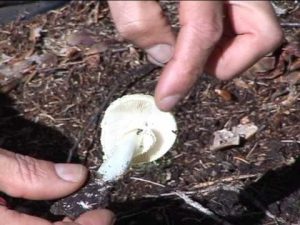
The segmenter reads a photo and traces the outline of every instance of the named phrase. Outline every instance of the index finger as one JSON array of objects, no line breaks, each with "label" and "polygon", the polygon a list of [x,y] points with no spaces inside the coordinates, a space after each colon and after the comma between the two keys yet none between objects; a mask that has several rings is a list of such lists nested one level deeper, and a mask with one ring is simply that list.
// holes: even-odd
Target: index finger
[{"label": "index finger", "polygon": [[185,96],[197,79],[198,75],[202,73],[206,62],[214,47],[219,40],[222,34],[223,12],[223,3],[220,1],[180,1],[179,16],[181,28],[177,40],[173,57],[166,66],[163,71],[156,89],[155,97],[157,105],[161,110],[168,111],[182,98]]}]

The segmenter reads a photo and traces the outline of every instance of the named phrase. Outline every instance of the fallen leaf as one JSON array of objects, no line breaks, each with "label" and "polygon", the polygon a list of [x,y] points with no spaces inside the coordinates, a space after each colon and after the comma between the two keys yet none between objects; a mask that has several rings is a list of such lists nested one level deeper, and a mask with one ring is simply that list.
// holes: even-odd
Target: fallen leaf
[{"label": "fallen leaf", "polygon": [[290,106],[294,104],[298,99],[300,95],[300,94],[296,95],[289,94],[291,95],[288,95],[287,99],[281,102],[282,105],[285,106]]},{"label": "fallen leaf", "polygon": [[236,86],[240,88],[247,89],[251,88],[250,87],[250,85],[240,78],[235,78],[233,81]]},{"label": "fallen leaf", "polygon": [[36,27],[33,27],[30,31],[29,41],[30,39],[30,41],[35,43],[36,42],[38,41],[41,36],[42,27],[40,26]]},{"label": "fallen leaf", "polygon": [[222,149],[233,146],[238,146],[240,143],[240,136],[226,129],[222,129],[224,130],[221,130],[214,132],[214,137],[213,144],[210,146],[210,150],[214,150],[213,151]]},{"label": "fallen leaf", "polygon": [[253,136],[258,130],[258,127],[253,123],[248,123],[244,124],[240,124],[232,128],[232,132],[237,135],[238,135],[243,138],[247,140]]},{"label": "fallen leaf", "polygon": [[39,65],[43,67],[52,67],[58,64],[58,58],[55,54],[47,52],[48,53],[40,54],[42,55],[35,54],[31,56],[26,60],[28,60],[32,62],[34,62]]},{"label": "fallen leaf", "polygon": [[294,71],[290,73],[285,76],[280,77],[278,81],[284,83],[288,83],[290,85],[295,85],[300,83],[300,71]]},{"label": "fallen leaf", "polygon": [[245,116],[240,119],[240,124],[247,124],[251,122],[248,116]]},{"label": "fallen leaf", "polygon": [[3,53],[0,55],[0,65],[1,65],[8,62],[12,59],[14,58],[12,57],[11,57]]},{"label": "fallen leaf", "polygon": [[93,55],[87,56],[84,60],[87,64],[89,68],[97,68],[99,66],[100,60],[100,56],[99,54],[95,54]]},{"label": "fallen leaf", "polygon": [[108,49],[108,45],[107,44],[103,42],[98,42],[100,43],[97,43],[93,45],[89,48],[88,49],[85,54],[86,55],[91,55],[98,54],[104,52]]},{"label": "fallen leaf", "polygon": [[[231,130],[225,129],[219,130],[214,132],[214,136],[213,143],[210,147],[210,150],[218,150],[223,149],[229,147],[236,146],[240,145],[241,138],[247,140],[251,137],[258,131],[258,127],[253,123],[249,122],[251,123],[241,124],[234,126]],[[243,122],[246,122],[246,118],[245,121]]]},{"label": "fallen leaf", "polygon": [[83,46],[87,47],[91,46],[96,43],[96,41],[92,34],[85,30],[81,30],[83,31],[78,31],[73,33],[66,37],[67,44],[71,46]]},{"label": "fallen leaf", "polygon": [[71,60],[77,57],[81,51],[78,47],[69,47],[62,49],[61,54],[61,56],[67,57],[66,58],[66,60]]},{"label": "fallen leaf", "polygon": [[292,62],[288,69],[289,71],[293,71],[298,70],[300,69],[300,58],[298,58],[293,62]]},{"label": "fallen leaf", "polygon": [[284,8],[282,8],[278,6],[272,1],[271,2],[271,3],[276,14],[276,15],[281,16],[287,14],[288,10]]},{"label": "fallen leaf", "polygon": [[264,73],[273,70],[275,68],[275,64],[276,60],[274,56],[270,56],[272,57],[264,57],[252,66],[249,70],[250,73],[255,74],[260,73]]},{"label": "fallen leaf", "polygon": [[233,99],[233,95],[228,91],[223,89],[215,89],[215,92],[221,97],[222,97],[223,100],[228,101],[232,100]]},{"label": "fallen leaf", "polygon": [[0,66],[0,74],[5,77],[8,78],[17,77],[21,76],[22,73],[31,66],[32,63],[26,60],[22,60],[24,61],[19,61],[12,64],[5,64]]}]

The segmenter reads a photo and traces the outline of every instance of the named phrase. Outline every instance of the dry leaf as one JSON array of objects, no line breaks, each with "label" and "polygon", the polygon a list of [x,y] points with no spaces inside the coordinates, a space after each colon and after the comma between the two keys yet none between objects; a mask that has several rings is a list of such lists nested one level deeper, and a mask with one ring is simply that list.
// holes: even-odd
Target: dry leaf
[{"label": "dry leaf", "polygon": [[3,53],[0,55],[0,67],[3,63],[4,64],[8,62],[12,59],[14,58],[12,57],[11,57]]},{"label": "dry leaf", "polygon": [[214,136],[213,143],[210,147],[211,150],[218,150],[233,146],[238,146],[240,143],[241,138],[243,138],[247,140],[251,137],[258,131],[258,127],[253,123],[249,122],[251,123],[241,124],[234,126],[231,130],[231,131],[227,129],[224,129],[214,132]]},{"label": "dry leaf", "polygon": [[248,116],[245,116],[240,119],[240,124],[246,124],[251,123],[251,122]]},{"label": "dry leaf", "polygon": [[232,100],[233,98],[232,94],[228,91],[223,89],[215,89],[215,92],[221,97],[222,97],[223,100],[228,101]]},{"label": "dry leaf", "polygon": [[99,54],[95,54],[93,55],[87,56],[84,60],[87,64],[89,68],[94,68],[98,67],[98,66],[100,62],[100,56]]},{"label": "dry leaf", "polygon": [[290,70],[288,71],[291,71],[300,70],[300,58],[298,58],[293,62],[292,62],[288,69]]},{"label": "dry leaf", "polygon": [[58,59],[56,55],[52,53],[47,53],[49,52],[39,55],[35,54],[29,57],[27,60],[34,62],[37,64],[42,66],[43,67],[52,67],[58,64]]},{"label": "dry leaf", "polygon": [[284,83],[288,83],[290,85],[295,85],[300,83],[300,71],[294,71],[285,76],[281,77],[280,76],[280,80],[279,78],[278,81]]},{"label": "dry leaf", "polygon": [[222,149],[233,146],[238,146],[240,143],[240,136],[226,129],[222,129],[224,130],[221,130],[214,132],[214,137],[213,144],[210,146],[210,150],[214,150],[213,151]]},{"label": "dry leaf", "polygon": [[7,78],[17,77],[21,76],[22,73],[31,66],[31,62],[30,62],[26,60],[22,60],[24,61],[19,61],[12,64],[1,65],[0,68],[0,75],[1,75]]},{"label": "dry leaf", "polygon": [[236,86],[240,88],[247,89],[251,88],[250,87],[250,85],[240,78],[235,78],[233,81]]},{"label": "dry leaf", "polygon": [[264,73],[273,70],[275,68],[275,64],[276,60],[274,56],[272,57],[264,57],[255,64],[249,70],[250,73],[255,74],[260,73]]},{"label": "dry leaf", "polygon": [[67,44],[71,46],[83,46],[87,47],[91,46],[96,43],[96,41],[92,34],[84,30],[80,31],[78,31],[73,33],[66,37]]},{"label": "dry leaf", "polygon": [[66,60],[68,60],[76,58],[81,51],[78,47],[69,47],[62,49],[61,54],[61,56],[67,57],[66,58]]},{"label": "dry leaf", "polygon": [[108,49],[108,45],[107,44],[103,42],[98,42],[100,43],[97,43],[93,45],[89,48],[85,54],[86,55],[91,55],[98,54],[104,52]]},{"label": "dry leaf", "polygon": [[258,131],[258,127],[253,123],[248,123],[244,124],[240,124],[232,128],[232,132],[237,135],[238,135],[243,138],[247,140],[251,137]]},{"label": "dry leaf", "polygon": [[35,43],[41,36],[42,27],[38,26],[40,27],[33,27],[30,32],[29,40]]}]

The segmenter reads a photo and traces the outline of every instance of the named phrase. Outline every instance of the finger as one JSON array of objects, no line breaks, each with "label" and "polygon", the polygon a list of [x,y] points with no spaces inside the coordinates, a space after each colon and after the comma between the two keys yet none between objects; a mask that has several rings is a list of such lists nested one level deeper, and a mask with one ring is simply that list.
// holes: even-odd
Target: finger
[{"label": "finger", "polygon": [[173,58],[171,60],[164,69],[157,86],[155,96],[158,107],[165,111],[169,111],[180,99],[184,97],[189,90],[203,71],[204,66],[208,58],[222,34],[222,2],[218,1],[181,1],[180,4],[179,12],[181,28],[177,41]]},{"label": "finger", "polygon": [[173,49],[175,42],[175,37],[171,30],[171,28],[163,14],[162,10],[158,3],[154,1],[108,1],[114,22],[119,32],[125,39],[129,40],[138,46],[146,50],[148,54],[149,60],[156,64],[161,65],[169,61],[173,54]]},{"label": "finger", "polygon": [[115,217],[113,213],[111,211],[103,209],[98,209],[100,210],[94,210],[83,214],[77,219],[74,221],[76,222],[83,225],[113,225],[115,221]]},{"label": "finger", "polygon": [[1,149],[0,150],[0,190],[11,196],[31,199],[35,200],[40,199],[51,199],[67,195],[78,189],[84,182],[87,175],[87,169],[81,165],[71,164],[56,164],[49,162],[35,159],[30,157],[17,154]]},{"label": "finger", "polygon": [[[53,224],[46,220],[36,217],[20,213],[17,212],[12,210],[7,209],[6,207],[0,206],[0,215],[1,221],[3,221],[5,225],[79,225],[78,223],[72,222],[58,222]],[[87,224],[83,224],[81,225],[85,225]]]},{"label": "finger", "polygon": [[266,1],[244,2],[233,2],[230,5],[231,10],[229,10],[228,19],[235,22],[231,24],[236,35],[237,36],[222,40],[219,44],[223,47],[217,48],[210,58],[206,69],[210,74],[214,74],[220,79],[224,80],[229,79],[236,75],[240,74],[262,57],[275,49],[283,40],[283,34],[272,7],[270,3]]}]

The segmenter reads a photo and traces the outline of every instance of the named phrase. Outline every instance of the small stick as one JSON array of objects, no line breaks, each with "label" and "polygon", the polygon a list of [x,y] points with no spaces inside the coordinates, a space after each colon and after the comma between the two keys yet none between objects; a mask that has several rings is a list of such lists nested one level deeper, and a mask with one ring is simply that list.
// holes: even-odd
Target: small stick
[{"label": "small stick", "polygon": [[166,186],[152,181],[143,179],[142,178],[134,177],[130,177],[130,179],[131,179],[144,182],[147,183],[148,183],[161,187],[165,188]]},{"label": "small stick", "polygon": [[248,160],[250,156],[254,151],[256,148],[258,144],[258,143],[257,141],[248,153],[245,158]]},{"label": "small stick", "polygon": [[295,143],[300,144],[300,141],[294,140],[281,140],[282,143]]},{"label": "small stick", "polygon": [[300,23],[294,22],[283,22],[279,24],[283,27],[292,27],[299,28],[300,27]]},{"label": "small stick", "polygon": [[209,209],[203,206],[198,202],[194,201],[188,196],[184,193],[179,191],[175,191],[176,195],[183,200],[184,200],[185,203],[196,209],[207,216],[211,218],[217,222],[221,223],[222,224],[226,223],[229,224],[231,224],[224,220],[219,216]]},{"label": "small stick", "polygon": [[192,187],[192,189],[200,188],[204,188],[210,186],[211,186],[217,183],[229,182],[237,180],[242,180],[250,178],[255,178],[261,175],[259,174],[245,174],[247,175],[242,175],[235,177],[226,177],[218,180],[210,181],[202,183],[200,183]]}]

